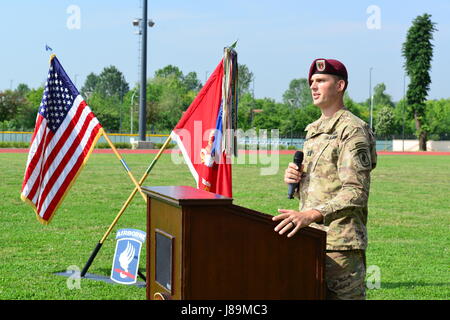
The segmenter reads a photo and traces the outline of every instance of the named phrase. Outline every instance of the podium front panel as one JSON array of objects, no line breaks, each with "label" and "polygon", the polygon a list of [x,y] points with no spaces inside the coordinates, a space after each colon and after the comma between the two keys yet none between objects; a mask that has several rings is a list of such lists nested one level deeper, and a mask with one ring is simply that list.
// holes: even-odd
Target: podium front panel
[{"label": "podium front panel", "polygon": [[[147,226],[147,248],[148,256],[153,258],[147,260],[147,295],[151,300],[157,292],[162,292],[168,294],[174,299],[181,299],[181,270],[182,262],[181,258],[182,230],[182,215],[181,208],[173,206],[164,202],[149,198],[148,201],[148,216],[151,217]],[[162,250],[167,250],[167,241],[170,241],[169,252],[162,252]],[[157,257],[162,257],[163,261],[157,261]],[[165,272],[162,268],[169,268]],[[166,280],[161,284],[161,279]],[[156,269],[159,265],[159,270]]]},{"label": "podium front panel", "polygon": [[189,240],[187,244],[189,272],[185,278],[186,284],[185,299],[224,299],[228,300],[237,299],[320,299],[324,297],[323,268],[325,240],[320,231],[316,232],[310,228],[301,230],[292,238],[281,236],[273,230],[276,224],[271,220],[271,216],[266,215],[238,206],[231,206],[220,210],[206,207],[189,208],[192,212],[186,215],[189,226]]},{"label": "podium front panel", "polygon": [[147,218],[147,299],[164,296],[173,299],[323,299],[325,294],[324,272],[326,232],[308,227],[302,229],[292,238],[281,236],[273,230],[277,224],[271,220],[272,216],[232,204],[231,199],[193,188],[187,187],[152,187],[143,189],[148,196]]}]

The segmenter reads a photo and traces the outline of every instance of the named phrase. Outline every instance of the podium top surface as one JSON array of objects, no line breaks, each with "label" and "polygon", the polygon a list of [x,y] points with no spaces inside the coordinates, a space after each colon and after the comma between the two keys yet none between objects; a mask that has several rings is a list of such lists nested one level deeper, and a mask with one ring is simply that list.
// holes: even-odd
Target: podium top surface
[{"label": "podium top surface", "polygon": [[180,205],[208,205],[212,204],[223,205],[232,203],[232,199],[221,195],[194,188],[189,186],[143,186],[142,191],[150,197],[171,202]]}]

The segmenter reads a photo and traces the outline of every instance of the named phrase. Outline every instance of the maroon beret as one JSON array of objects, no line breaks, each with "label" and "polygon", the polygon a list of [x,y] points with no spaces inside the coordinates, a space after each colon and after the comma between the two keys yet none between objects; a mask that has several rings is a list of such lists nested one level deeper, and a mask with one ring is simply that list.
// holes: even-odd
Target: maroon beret
[{"label": "maroon beret", "polygon": [[345,81],[344,91],[347,87],[348,83],[348,74],[346,68],[344,64],[337,60],[331,59],[326,59],[320,58],[314,60],[310,66],[308,80],[311,85],[311,78],[313,74],[329,74],[338,76],[342,77]]}]

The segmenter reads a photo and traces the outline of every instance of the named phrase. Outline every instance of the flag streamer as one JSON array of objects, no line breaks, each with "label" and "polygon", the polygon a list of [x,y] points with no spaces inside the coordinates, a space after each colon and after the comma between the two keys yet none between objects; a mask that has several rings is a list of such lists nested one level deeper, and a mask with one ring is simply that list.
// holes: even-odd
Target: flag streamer
[{"label": "flag streamer", "polygon": [[237,156],[237,142],[235,132],[237,128],[237,116],[238,96],[237,91],[238,71],[237,54],[233,49],[225,48],[223,61],[224,67],[224,78],[222,84],[222,94],[223,112],[222,119],[223,117],[222,134],[222,147],[221,151],[225,152],[228,155],[232,155]]}]

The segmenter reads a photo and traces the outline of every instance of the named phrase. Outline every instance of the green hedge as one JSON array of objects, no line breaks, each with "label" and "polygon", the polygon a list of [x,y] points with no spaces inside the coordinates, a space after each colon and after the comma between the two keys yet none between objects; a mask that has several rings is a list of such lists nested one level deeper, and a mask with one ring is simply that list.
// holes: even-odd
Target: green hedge
[{"label": "green hedge", "polygon": [[[160,149],[163,145],[165,143],[155,143],[154,146],[155,149]],[[176,147],[176,144],[168,144],[166,148],[167,149],[172,149]]]},{"label": "green hedge", "polygon": [[[131,144],[129,143],[123,142],[119,142],[117,143],[113,143],[114,146],[118,149],[131,149]],[[98,144],[94,147],[97,149],[109,149],[110,147],[111,146],[107,143],[105,142],[103,143],[96,143]]]},{"label": "green hedge", "polygon": [[29,148],[29,142],[19,142],[4,141],[0,142],[0,148]]}]

